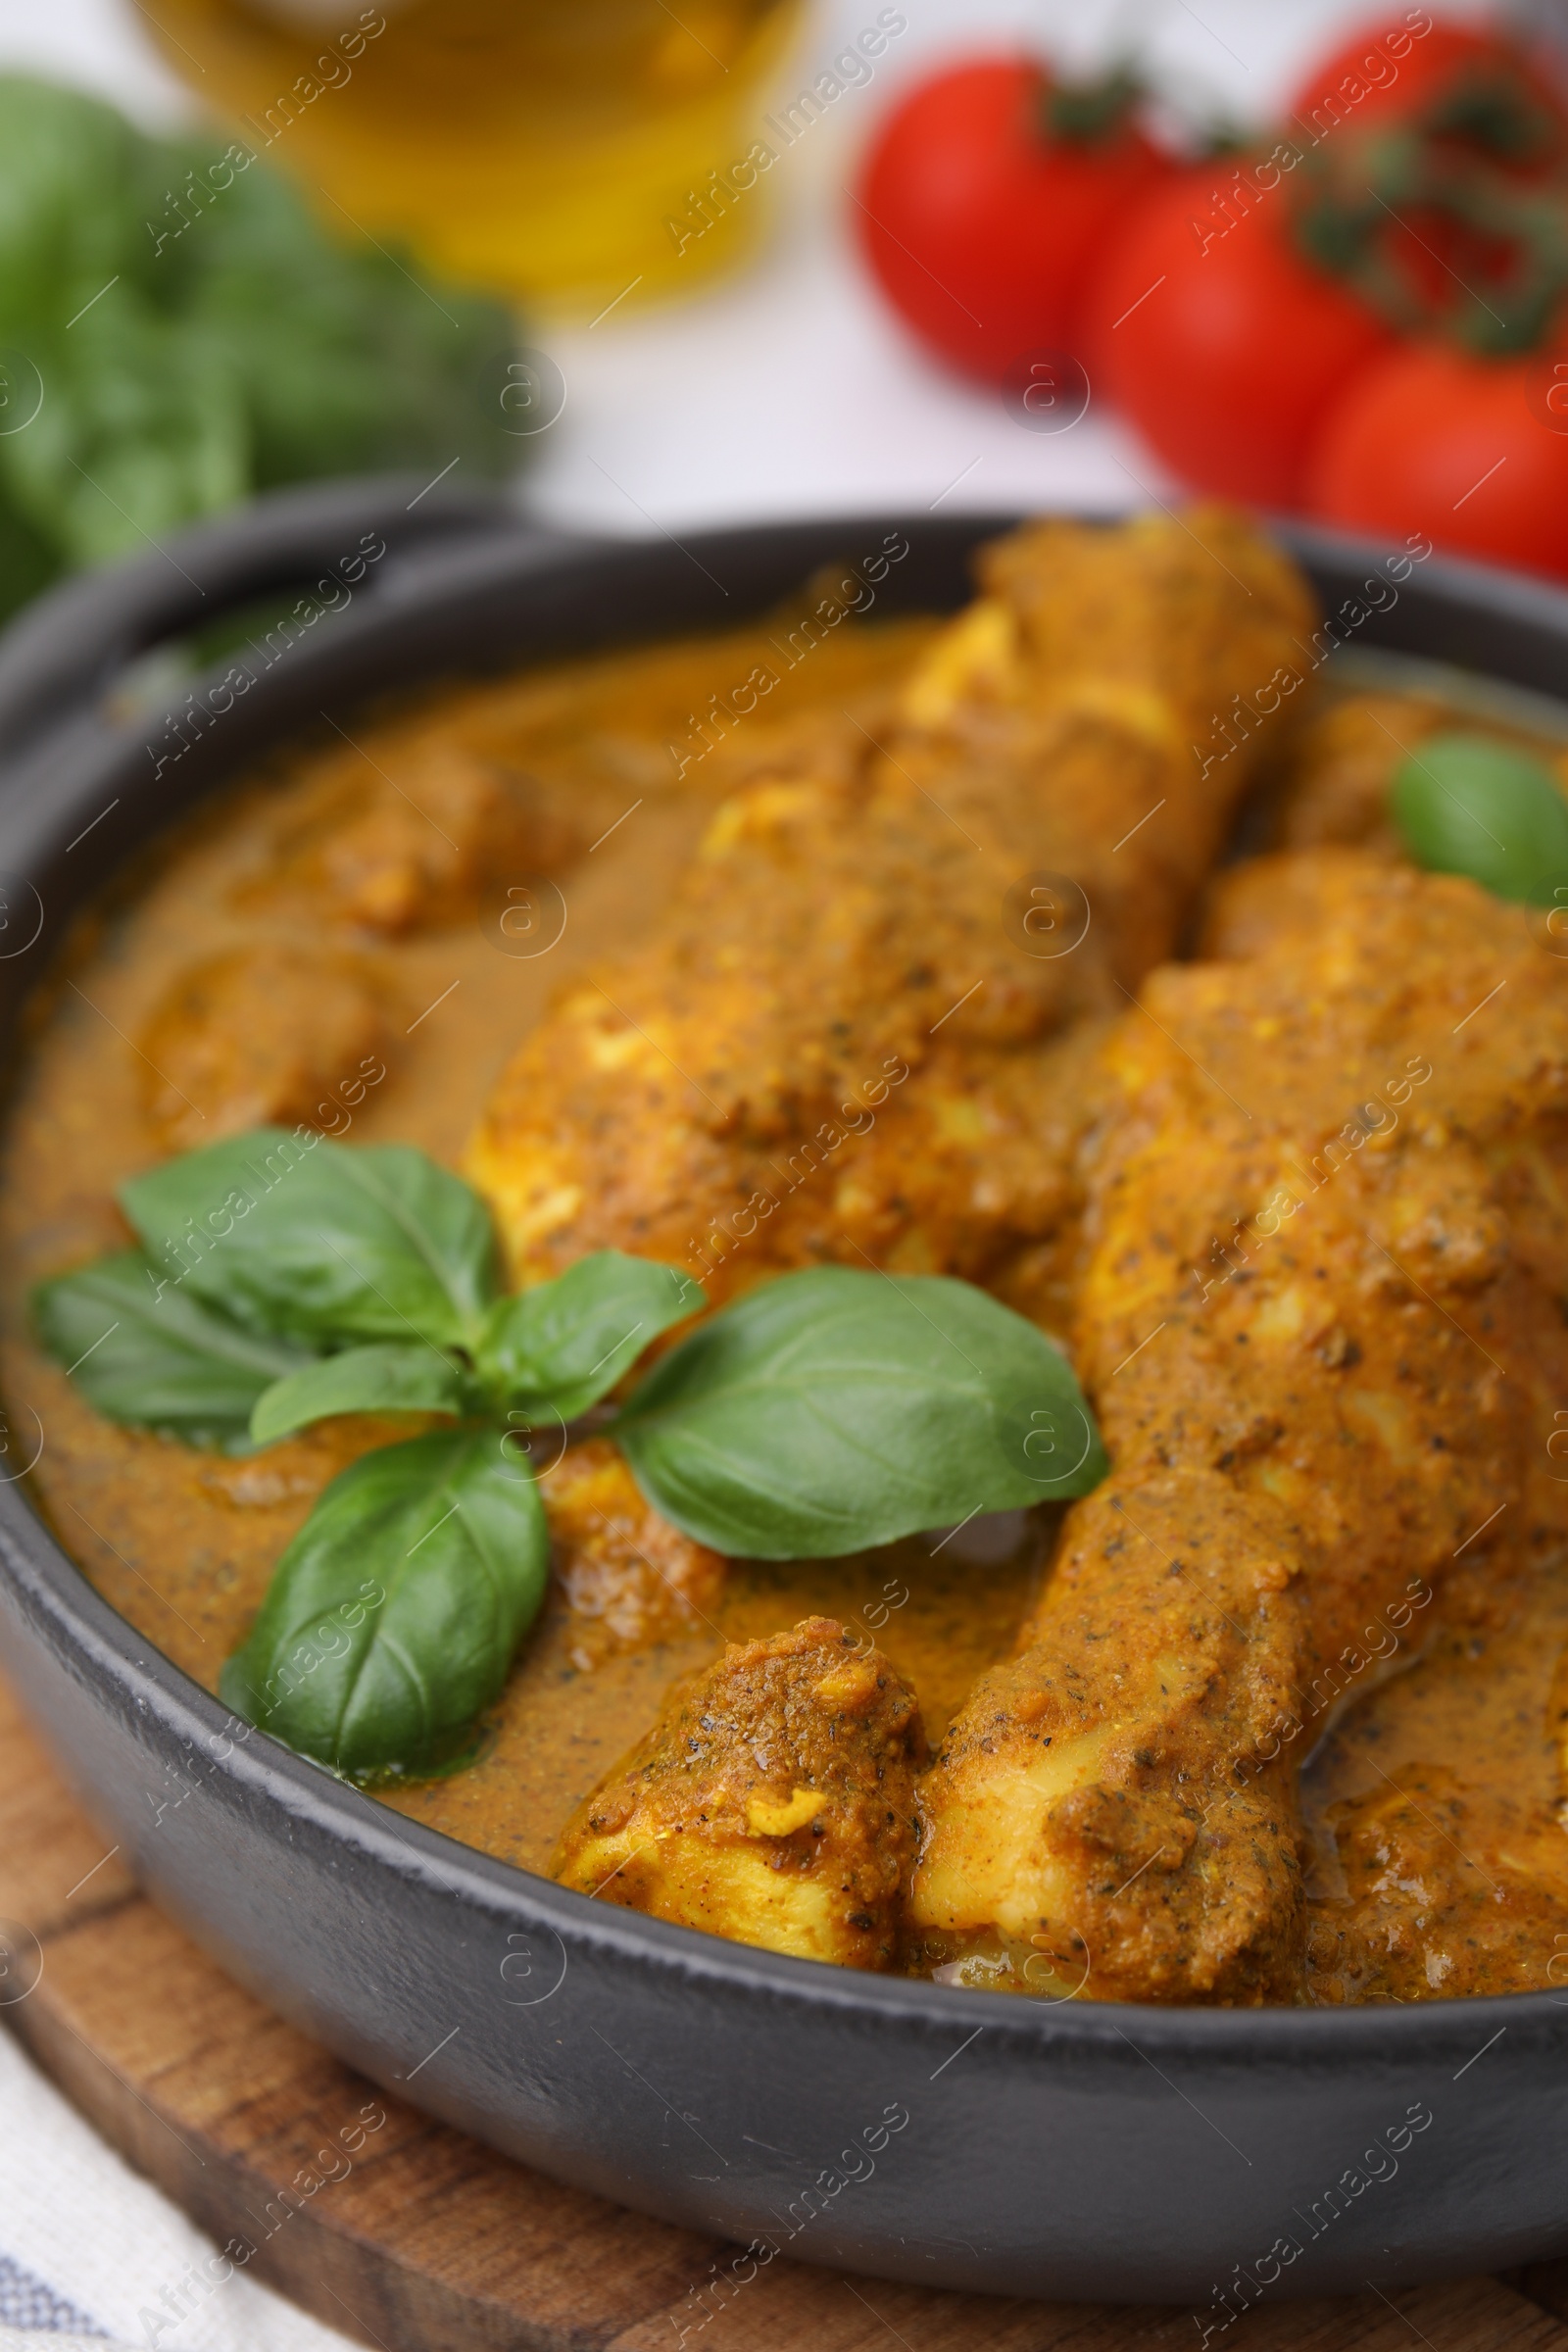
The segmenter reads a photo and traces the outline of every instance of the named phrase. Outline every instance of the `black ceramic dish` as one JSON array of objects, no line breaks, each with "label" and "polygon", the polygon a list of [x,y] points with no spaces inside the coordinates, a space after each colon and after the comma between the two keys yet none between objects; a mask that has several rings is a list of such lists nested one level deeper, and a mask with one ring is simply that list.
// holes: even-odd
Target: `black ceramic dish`
[{"label": "black ceramic dish", "polygon": [[[1225,2012],[1033,2002],[846,1973],[713,1940],[566,1892],[410,1823],[232,1721],[97,1596],[10,1484],[0,1486],[0,1611],[6,1667],[85,1803],[159,1903],[260,1997],[385,2086],[548,2173],[671,2220],[819,2262],[934,2285],[1066,2298],[1209,2301],[1238,2264],[1277,2295],[1458,2275],[1568,2252],[1568,1990],[1394,2008]],[[384,690],[626,639],[731,622],[780,597],[822,561],[867,555],[896,527],[910,546],[880,591],[882,611],[954,607],[965,594],[967,554],[1000,518],[866,517],[737,529],[623,546],[542,541],[490,508],[395,483],[295,495],[191,535],[122,573],[55,595],[0,646],[1,1021],[8,1031],[74,907],[170,817],[279,740]],[[1428,656],[1547,693],[1568,683],[1568,594],[1432,560],[1351,633],[1362,647]],[[163,710],[137,722],[116,685],[146,649],[268,592],[310,589],[371,532],[389,545],[344,606],[313,621],[248,687],[185,702],[184,752]],[[1383,551],[1292,533],[1331,612],[1380,570]],[[198,1792],[158,1817],[146,1799],[173,1774]]]}]

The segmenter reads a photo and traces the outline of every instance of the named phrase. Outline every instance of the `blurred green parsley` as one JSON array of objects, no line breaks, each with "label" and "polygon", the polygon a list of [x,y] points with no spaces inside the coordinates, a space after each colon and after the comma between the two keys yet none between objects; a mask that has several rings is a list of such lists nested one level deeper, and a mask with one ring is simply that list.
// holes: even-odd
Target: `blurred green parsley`
[{"label": "blurred green parsley", "polygon": [[167,532],[257,491],[319,475],[464,463],[465,478],[510,470],[519,444],[503,431],[499,396],[517,328],[501,305],[424,278],[374,243],[323,230],[295,189],[248,147],[215,127],[172,141],[145,136],[111,107],[74,91],[24,76],[0,76],[0,619],[65,570],[139,550]]}]

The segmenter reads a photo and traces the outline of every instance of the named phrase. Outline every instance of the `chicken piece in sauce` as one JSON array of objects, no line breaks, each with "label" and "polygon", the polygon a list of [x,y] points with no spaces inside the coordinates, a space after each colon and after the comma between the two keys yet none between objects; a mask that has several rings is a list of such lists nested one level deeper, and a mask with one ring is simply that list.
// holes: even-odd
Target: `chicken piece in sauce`
[{"label": "chicken piece in sauce", "polygon": [[644,1498],[622,1455],[608,1440],[595,1439],[571,1446],[540,1485],[552,1540],[555,1569],[571,1613],[571,1658],[582,1669],[613,1650],[641,1647],[693,1628],[717,1604],[728,1567],[724,1559],[674,1527]]},{"label": "chicken piece in sauce", "polygon": [[385,1076],[392,1030],[387,981],[361,958],[307,953],[279,944],[262,944],[211,958],[185,971],[169,988],[143,1030],[140,1051],[145,1107],[154,1126],[170,1149],[191,1150],[267,1123],[336,1126],[344,1121],[343,1103],[355,1104]]},{"label": "chicken piece in sauce", "polygon": [[886,1970],[895,1965],[902,1897],[914,1857],[914,1776],[925,1749],[917,1704],[884,1656],[833,1620],[817,1617],[764,1640],[728,1645],[715,1664],[678,1688],[653,1731],[586,1802],[562,1836],[553,1874],[572,1888],[736,1940],[850,1967]]},{"label": "chicken piece in sauce", "polygon": [[413,744],[392,774],[356,751],[317,775],[281,815],[267,880],[256,887],[270,901],[301,902],[329,921],[392,938],[434,929],[473,916],[488,885],[528,882],[563,870],[589,842],[564,794],[502,762],[449,742]]},{"label": "chicken piece in sauce", "polygon": [[1061,1098],[1050,1058],[1070,1024],[1119,1008],[1122,989],[1171,949],[1249,775],[1248,755],[1204,777],[1190,749],[1214,708],[1286,662],[1310,607],[1300,576],[1250,525],[1220,510],[1197,510],[1189,527],[1157,516],[1103,531],[1053,520],[1012,535],[981,558],[982,595],[917,664],[896,724],[847,768],[842,760],[750,782],[721,805],[659,938],[637,957],[570,987],[505,1072],[468,1152],[467,1170],[491,1200],[514,1268],[534,1279],[608,1245],[686,1264],[719,1297],[769,1272],[829,1257],[989,1278],[1020,1251],[1046,1244],[1071,1208],[1069,1120],[1054,1152],[1031,1145],[1028,1089]]},{"label": "chicken piece in sauce", "polygon": [[1091,1167],[1076,1352],[1115,1467],[1108,1482],[1066,1517],[1062,1565],[1047,1587],[1015,1661],[982,1679],[921,1789],[926,1835],[910,1906],[917,1930],[977,1965],[1043,1939],[1088,1946],[1090,1997],[1247,2003],[1292,1997],[1302,1982],[1306,1928],[1296,1785],[1321,1693],[1352,1689],[1367,1628],[1395,1626],[1408,1657],[1454,1563],[1522,1569],[1568,1536],[1568,1500],[1545,1448],[1568,1382],[1568,969],[1535,944],[1519,912],[1464,880],[1363,860],[1337,863],[1338,893],[1318,889],[1316,932],[1290,929],[1245,963],[1169,966],[1153,975],[1106,1049],[1123,1100]]},{"label": "chicken piece in sauce", "polygon": [[[1390,692],[1360,692],[1334,701],[1305,723],[1293,743],[1271,799],[1270,846],[1285,852],[1351,848],[1394,862],[1409,855],[1390,811],[1390,796],[1396,773],[1407,758],[1419,758],[1422,744],[1437,733],[1479,731],[1540,755],[1541,743],[1524,729],[1488,717],[1484,722],[1469,718],[1435,696]],[[1554,763],[1559,783],[1568,792],[1568,755],[1559,752]]]},{"label": "chicken piece in sauce", "polygon": [[[1278,1923],[1299,1930],[1302,1896],[1296,1825],[1277,1728],[1294,1704],[1307,1638],[1302,1579],[1282,1550],[1274,1515],[1220,1475],[1197,1470],[1145,1478],[1126,1495],[1109,1485],[1073,1513],[1045,1601],[1023,1633],[1021,1654],[983,1677],[949,1733],[921,1796],[926,1832],[912,1908],[914,1964],[973,1986],[1153,1998],[1180,1975],[1184,1983],[1167,1997],[1201,1997],[1205,1949],[1265,1950],[1253,1981],[1257,1994],[1289,1998],[1292,1949]],[[1198,1778],[1186,1768],[1219,1741],[1258,1760],[1250,1776]]]},{"label": "chicken piece in sauce", "polygon": [[1456,724],[1451,710],[1434,698],[1394,693],[1367,692],[1346,695],[1309,718],[1296,739],[1272,796],[1271,845],[1283,851],[1311,851],[1338,845],[1393,860],[1405,857],[1404,847],[1389,813],[1389,795],[1396,770],[1429,735]]}]

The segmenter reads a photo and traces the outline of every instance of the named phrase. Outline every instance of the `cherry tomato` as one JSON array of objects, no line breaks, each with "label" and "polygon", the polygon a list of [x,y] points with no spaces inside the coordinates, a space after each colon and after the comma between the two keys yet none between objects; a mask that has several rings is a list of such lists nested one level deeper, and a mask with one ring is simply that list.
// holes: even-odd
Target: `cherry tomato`
[{"label": "cherry tomato", "polygon": [[1366,305],[1295,251],[1289,224],[1290,190],[1278,148],[1273,159],[1244,167],[1233,159],[1191,172],[1146,198],[1110,245],[1086,311],[1090,372],[1177,475],[1197,488],[1276,509],[1295,504],[1306,446],[1329,405],[1354,372],[1390,345],[1389,331]]},{"label": "cherry tomato", "polygon": [[1286,108],[1286,129],[1321,140],[1346,129],[1383,132],[1417,119],[1436,135],[1447,135],[1490,153],[1496,162],[1525,169],[1545,168],[1560,158],[1568,115],[1518,43],[1485,30],[1449,23],[1429,24],[1425,33],[1416,33],[1408,23],[1396,18],[1349,40],[1308,74]]},{"label": "cherry tomato", "polygon": [[1494,563],[1556,574],[1568,573],[1568,428],[1560,395],[1568,379],[1568,363],[1541,353],[1507,360],[1481,360],[1441,343],[1400,346],[1355,379],[1328,416],[1306,471],[1308,511],[1327,522],[1396,540],[1423,531],[1440,547]]},{"label": "cherry tomato", "polygon": [[958,369],[992,382],[1007,380],[1019,358],[1040,346],[1073,350],[1079,296],[1109,232],[1131,202],[1172,169],[1126,117],[1125,95],[1107,85],[1102,106],[1093,93],[1058,89],[1036,64],[998,57],[965,64],[920,84],[887,117],[866,157],[853,213],[869,266],[898,312],[927,346]]},{"label": "cherry tomato", "polygon": [[1369,28],[1307,75],[1283,126],[1300,153],[1295,187],[1298,245],[1329,267],[1402,332],[1419,336],[1442,330],[1473,348],[1496,356],[1538,341],[1564,282],[1563,240],[1556,206],[1542,196],[1568,164],[1568,110],[1523,45],[1496,33],[1423,20],[1424,12],[1411,12],[1404,23]]}]

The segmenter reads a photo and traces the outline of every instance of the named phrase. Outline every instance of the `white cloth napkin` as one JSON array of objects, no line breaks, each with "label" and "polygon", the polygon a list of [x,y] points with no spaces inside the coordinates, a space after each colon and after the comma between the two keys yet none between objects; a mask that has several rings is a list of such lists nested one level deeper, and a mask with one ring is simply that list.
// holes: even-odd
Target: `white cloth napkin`
[{"label": "white cloth napkin", "polygon": [[10,2034],[0,2030],[0,2352],[111,2352],[125,2346],[140,2352],[351,2352],[349,2339],[310,2318],[240,2271],[227,2276],[219,2248],[107,2146],[24,2056]]}]

